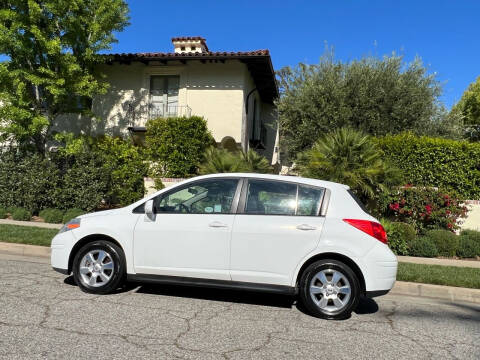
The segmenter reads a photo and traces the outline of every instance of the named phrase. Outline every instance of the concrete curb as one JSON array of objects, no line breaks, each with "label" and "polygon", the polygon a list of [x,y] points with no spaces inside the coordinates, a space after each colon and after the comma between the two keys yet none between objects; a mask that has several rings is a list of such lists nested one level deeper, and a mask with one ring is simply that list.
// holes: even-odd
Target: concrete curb
[{"label": "concrete curb", "polygon": [[5,254],[16,255],[37,257],[50,258],[51,251],[50,247],[39,246],[22,244],[0,242],[0,252]]},{"label": "concrete curb", "polygon": [[480,304],[480,289],[475,289],[456,287],[409,282],[397,281],[393,289],[388,293],[392,295],[404,295],[408,296],[441,299],[454,303],[461,302],[467,302]]}]

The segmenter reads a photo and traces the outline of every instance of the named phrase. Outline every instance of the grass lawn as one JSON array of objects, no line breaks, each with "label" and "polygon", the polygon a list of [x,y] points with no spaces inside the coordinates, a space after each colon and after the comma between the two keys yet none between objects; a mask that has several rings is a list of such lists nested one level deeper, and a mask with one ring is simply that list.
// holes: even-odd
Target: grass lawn
[{"label": "grass lawn", "polygon": [[0,242],[5,242],[27,244],[45,246],[50,246],[51,241],[54,236],[58,233],[58,229],[51,229],[35,227],[12,225],[0,224]]},{"label": "grass lawn", "polygon": [[402,281],[425,283],[431,284],[453,286],[480,289],[480,268],[459,267],[435,265],[428,265],[409,263],[403,263],[399,262],[398,267],[397,280]]}]

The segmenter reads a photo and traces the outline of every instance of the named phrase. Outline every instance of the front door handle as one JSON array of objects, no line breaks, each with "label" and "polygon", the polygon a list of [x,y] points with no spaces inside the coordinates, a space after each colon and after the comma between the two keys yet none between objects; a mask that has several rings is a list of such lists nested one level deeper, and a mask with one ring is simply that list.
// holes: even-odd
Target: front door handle
[{"label": "front door handle", "polygon": [[209,227],[218,228],[224,228],[228,227],[228,225],[218,221],[214,221],[210,223],[209,222]]},{"label": "front door handle", "polygon": [[316,230],[316,228],[317,227],[306,224],[301,224],[296,227],[299,230],[305,230],[303,231],[312,230]]}]

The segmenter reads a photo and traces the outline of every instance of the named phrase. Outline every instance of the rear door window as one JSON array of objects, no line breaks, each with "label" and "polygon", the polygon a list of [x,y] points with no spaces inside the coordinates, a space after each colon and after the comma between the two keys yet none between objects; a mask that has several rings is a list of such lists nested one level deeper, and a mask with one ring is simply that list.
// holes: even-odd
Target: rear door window
[{"label": "rear door window", "polygon": [[247,214],[278,215],[295,215],[296,209],[296,204],[297,186],[293,184],[275,181],[255,180],[250,180],[249,179],[245,212]]},{"label": "rear door window", "polygon": [[298,198],[297,211],[296,215],[303,216],[315,216],[319,214],[322,198],[323,200],[324,189],[309,187],[300,185],[298,191]]}]

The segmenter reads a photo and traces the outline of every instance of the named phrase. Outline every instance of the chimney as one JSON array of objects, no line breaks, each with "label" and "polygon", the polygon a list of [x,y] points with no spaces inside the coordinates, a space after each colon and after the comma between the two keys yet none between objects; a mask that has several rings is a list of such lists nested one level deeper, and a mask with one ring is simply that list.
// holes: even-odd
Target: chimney
[{"label": "chimney", "polygon": [[205,53],[209,52],[205,39],[199,36],[193,37],[176,37],[172,38],[172,42],[174,46],[174,53]]}]

